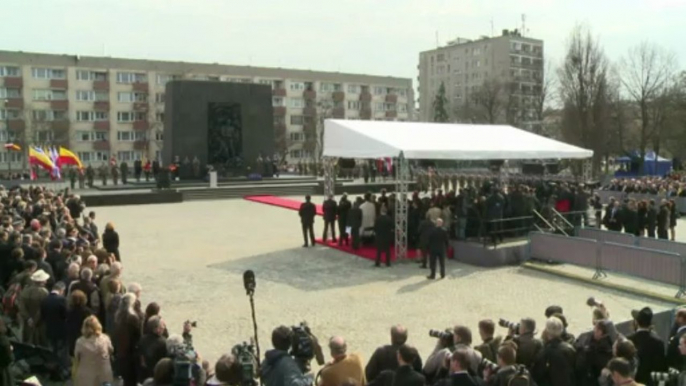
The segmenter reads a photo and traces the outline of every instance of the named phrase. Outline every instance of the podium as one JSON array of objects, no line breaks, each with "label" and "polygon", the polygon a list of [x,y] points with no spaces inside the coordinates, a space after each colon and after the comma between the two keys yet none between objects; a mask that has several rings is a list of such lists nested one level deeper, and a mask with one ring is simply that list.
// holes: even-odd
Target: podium
[{"label": "podium", "polygon": [[211,171],[210,173],[209,171],[209,176],[210,188],[217,188],[218,186],[217,172],[215,171]]}]

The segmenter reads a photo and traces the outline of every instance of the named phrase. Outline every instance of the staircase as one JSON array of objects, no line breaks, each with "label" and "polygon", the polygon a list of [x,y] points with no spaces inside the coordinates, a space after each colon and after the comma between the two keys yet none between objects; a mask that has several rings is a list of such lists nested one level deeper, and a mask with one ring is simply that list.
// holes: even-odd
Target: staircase
[{"label": "staircase", "polygon": [[183,201],[212,200],[241,198],[252,195],[296,196],[314,195],[318,183],[301,183],[288,185],[280,184],[255,184],[227,187],[196,189],[177,189],[183,195]]}]

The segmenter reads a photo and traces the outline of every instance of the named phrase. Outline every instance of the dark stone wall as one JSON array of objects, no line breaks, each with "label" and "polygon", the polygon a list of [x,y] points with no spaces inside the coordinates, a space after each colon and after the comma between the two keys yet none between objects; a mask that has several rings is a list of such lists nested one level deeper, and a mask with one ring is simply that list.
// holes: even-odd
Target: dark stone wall
[{"label": "dark stone wall", "polygon": [[182,162],[187,156],[191,161],[196,155],[204,168],[207,164],[210,156],[207,152],[210,148],[208,132],[211,117],[217,106],[229,106],[240,109],[238,116],[240,120],[240,145],[244,167],[252,165],[260,153],[265,156],[274,154],[274,134],[272,100],[272,91],[268,85],[186,80],[178,80],[167,83],[165,94],[165,117],[164,144],[162,153],[164,165],[169,165],[177,155]]}]

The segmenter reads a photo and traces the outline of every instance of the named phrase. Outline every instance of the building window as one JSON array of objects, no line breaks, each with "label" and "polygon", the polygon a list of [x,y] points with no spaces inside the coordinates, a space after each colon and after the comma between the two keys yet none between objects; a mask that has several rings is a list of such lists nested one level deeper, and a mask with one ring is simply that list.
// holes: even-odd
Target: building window
[{"label": "building window", "polygon": [[21,76],[19,67],[11,66],[0,66],[0,77],[17,77]]},{"label": "building window", "polygon": [[260,79],[259,82],[259,84],[268,85],[273,88],[274,86],[274,81],[269,79]]},{"label": "building window", "polygon": [[39,130],[35,132],[36,138],[38,143],[45,143],[53,141],[54,137],[54,132],[50,130]]},{"label": "building window", "polygon": [[117,134],[117,139],[120,141],[138,141],[145,140],[146,138],[146,132],[142,131],[118,131]]},{"label": "building window", "polygon": [[33,78],[40,79],[66,79],[66,73],[64,69],[39,68],[32,68],[32,74]]},{"label": "building window", "polygon": [[117,113],[117,121],[120,122],[127,123],[125,122],[143,121],[147,118],[146,117],[145,113],[141,112],[121,112],[121,111]]},{"label": "building window", "polygon": [[165,101],[165,93],[157,93],[155,96],[156,103],[164,103]]},{"label": "building window", "polygon": [[285,102],[285,98],[281,97],[273,97],[272,100],[273,106],[276,107],[282,107],[286,106]]},{"label": "building window", "polygon": [[77,152],[77,155],[83,163],[87,162],[91,162],[92,160],[91,155],[93,154],[90,152]]},{"label": "building window", "polygon": [[0,119],[4,120],[7,119],[20,119],[21,115],[20,110],[12,109],[7,109],[5,110],[0,110]]},{"label": "building window", "polygon": [[76,97],[77,101],[88,101],[92,102],[97,101],[109,101],[109,93],[106,91],[100,91],[80,90],[76,90]]},{"label": "building window", "polygon": [[386,91],[387,91],[386,87],[382,87],[378,86],[376,87],[374,87],[374,94],[377,95],[385,95]]},{"label": "building window", "polygon": [[360,101],[347,101],[347,108],[350,110],[359,110],[361,105]]},{"label": "building window", "polygon": [[39,101],[44,100],[67,100],[67,94],[65,90],[34,89],[33,92],[33,100]]},{"label": "building window", "polygon": [[290,98],[290,107],[293,108],[304,108],[305,106],[305,104],[304,99],[300,98]]},{"label": "building window", "polygon": [[107,72],[102,72],[86,70],[76,70],[76,76],[77,80],[92,81],[107,81]]},{"label": "building window", "polygon": [[103,111],[76,111],[76,121],[108,121],[108,113]]},{"label": "building window", "polygon": [[0,88],[0,98],[21,98],[21,90],[16,88]]},{"label": "building window", "polygon": [[161,131],[156,131],[155,134],[155,140],[159,141],[163,141],[163,132]]},{"label": "building window", "polygon": [[[398,112],[403,113],[407,113],[407,104],[398,104],[397,109],[398,107]],[[458,94],[458,98],[460,97]]]},{"label": "building window", "polygon": [[406,97],[407,95],[407,90],[405,89],[398,89],[397,91],[398,95],[402,97]]},{"label": "building window", "polygon": [[330,83],[326,83],[322,82],[321,84],[320,82],[320,91],[326,93],[335,91],[334,90],[334,84]]},{"label": "building window", "polygon": [[143,83],[147,82],[147,78],[146,74],[142,73],[124,72],[117,72],[117,83]]},{"label": "building window", "polygon": [[384,103],[379,103],[381,102],[374,104],[374,110],[377,111],[384,111]]},{"label": "building window", "polygon": [[303,82],[289,82],[289,87],[291,91],[303,91],[305,88],[305,86]]},{"label": "building window", "polygon": [[123,103],[146,102],[148,101],[148,94],[140,92],[118,92],[118,101]]},{"label": "building window", "polygon": [[108,140],[108,132],[100,131],[76,131],[76,137],[78,141],[83,142],[104,141]]},{"label": "building window", "polygon": [[396,109],[396,105],[393,103],[384,103],[383,106],[383,110],[386,111],[395,111]]},{"label": "building window", "polygon": [[352,85],[348,85],[347,90],[348,93],[353,94],[359,94],[360,92],[360,86],[351,84]]},{"label": "building window", "polygon": [[293,125],[303,125],[304,121],[303,116],[299,115],[294,115],[290,116],[290,124]]},{"label": "building window", "polygon": [[165,116],[164,112],[157,112],[156,115],[156,121],[160,122],[164,122],[164,116]]},{"label": "building window", "polygon": [[304,141],[304,133],[298,132],[291,132],[289,136],[291,141],[295,142],[299,142]]},{"label": "building window", "polygon": [[143,159],[142,158],[142,152],[138,151],[121,151],[117,152],[117,158],[119,161],[126,162],[124,161],[130,162]]},{"label": "building window", "polygon": [[67,112],[62,110],[32,110],[32,116],[34,121],[58,121],[67,119]]}]

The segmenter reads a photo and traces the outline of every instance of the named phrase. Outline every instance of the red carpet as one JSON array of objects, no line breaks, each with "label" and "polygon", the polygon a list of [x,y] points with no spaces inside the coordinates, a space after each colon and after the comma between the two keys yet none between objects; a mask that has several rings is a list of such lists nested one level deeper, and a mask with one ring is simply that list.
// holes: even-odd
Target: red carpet
[{"label": "red carpet", "polygon": [[[251,201],[280,207],[298,211],[302,202],[290,199],[269,195],[264,195],[262,196],[247,196],[243,198],[250,201]],[[323,214],[322,205],[315,205],[316,209],[317,215],[322,216]]]},{"label": "red carpet", "polygon": [[[321,239],[316,239],[316,243],[322,245],[344,252],[358,256],[370,260],[375,261],[376,257],[376,248],[372,246],[362,246],[362,244],[358,250],[353,250],[351,246],[339,245],[337,243],[333,243],[330,238],[325,244]],[[410,249],[407,253],[409,259],[412,259],[420,257],[416,250]],[[393,247],[391,249],[391,261],[396,261],[395,251]],[[382,264],[385,264],[385,255],[382,255]]]}]

